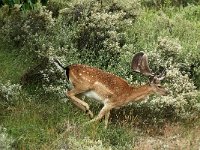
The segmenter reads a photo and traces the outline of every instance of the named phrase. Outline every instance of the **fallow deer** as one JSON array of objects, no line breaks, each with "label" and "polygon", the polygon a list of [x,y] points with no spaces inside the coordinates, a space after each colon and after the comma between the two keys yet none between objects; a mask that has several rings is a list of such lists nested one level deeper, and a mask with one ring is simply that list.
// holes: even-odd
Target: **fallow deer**
[{"label": "fallow deer", "polygon": [[149,68],[147,55],[143,52],[139,52],[133,57],[131,65],[133,71],[138,72],[144,75],[149,77],[149,82],[145,85],[134,87],[128,84],[127,81],[113,74],[94,67],[89,66],[80,64],[75,64],[65,67],[56,59],[53,60],[61,67],[65,70],[67,78],[68,78],[69,82],[73,85],[73,89],[66,92],[66,94],[75,105],[85,112],[92,118],[93,118],[93,114],[89,107],[89,105],[84,101],[78,98],[77,95],[81,94],[94,99],[101,101],[104,105],[100,112],[96,117],[88,122],[89,123],[95,122],[101,120],[105,115],[105,129],[108,125],[108,120],[110,115],[110,111],[115,108],[118,108],[128,104],[128,103],[137,101],[142,99],[151,94],[156,93],[162,95],[167,95],[168,91],[163,87],[161,86],[160,81],[164,79],[165,75],[164,73],[157,75],[151,72],[151,69]]}]

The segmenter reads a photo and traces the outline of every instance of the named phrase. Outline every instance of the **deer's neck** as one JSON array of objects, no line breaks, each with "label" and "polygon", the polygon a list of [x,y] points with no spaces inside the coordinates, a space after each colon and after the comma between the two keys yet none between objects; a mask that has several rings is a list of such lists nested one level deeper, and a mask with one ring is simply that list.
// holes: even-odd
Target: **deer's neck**
[{"label": "deer's neck", "polygon": [[151,86],[149,85],[145,85],[135,88],[133,88],[131,93],[128,99],[126,100],[129,102],[131,102],[141,100],[145,98],[151,94],[153,94],[153,90]]}]

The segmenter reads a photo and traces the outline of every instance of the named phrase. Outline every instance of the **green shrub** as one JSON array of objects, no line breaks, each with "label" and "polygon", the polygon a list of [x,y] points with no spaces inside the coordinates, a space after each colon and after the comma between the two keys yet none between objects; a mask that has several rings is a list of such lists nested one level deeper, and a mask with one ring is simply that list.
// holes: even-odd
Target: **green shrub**
[{"label": "green shrub", "polygon": [[43,7],[38,7],[38,10],[31,11],[25,12],[24,13],[18,10],[12,10],[10,15],[9,13],[6,6],[1,9],[1,12],[5,15],[1,16],[1,20],[3,21],[3,25],[1,27],[1,31],[0,33],[3,45],[10,45],[9,49],[19,49],[25,54],[29,55],[34,52],[41,50],[42,44],[42,42],[46,42],[50,39],[47,38],[50,36],[50,29],[53,25],[54,20],[53,20],[51,12],[50,12]]},{"label": "green shrub", "polygon": [[68,8],[61,10],[61,16],[65,21],[65,25],[68,26],[74,24],[76,28],[75,34],[72,40],[75,48],[78,49],[79,57],[83,63],[90,63],[95,64],[103,68],[108,68],[109,65],[113,66],[119,61],[120,55],[120,49],[125,43],[125,37],[124,32],[127,26],[131,25],[137,15],[137,9],[135,9],[128,11],[129,9],[125,8],[121,6],[117,3],[112,3],[102,8],[100,3],[92,1],[84,1],[83,3],[79,3],[72,6]]},{"label": "green shrub", "polygon": [[14,143],[14,139],[8,135],[7,130],[7,129],[1,126],[0,127],[0,149],[12,149],[12,144]]},{"label": "green shrub", "polygon": [[109,148],[103,146],[103,144],[101,140],[91,140],[90,138],[86,137],[82,139],[78,139],[73,137],[69,137],[68,140],[68,148],[72,150],[82,149],[83,150],[87,150],[91,149],[92,150],[92,149],[99,150],[107,150],[111,149],[111,147],[107,147]]},{"label": "green shrub", "polygon": [[17,9],[17,10],[13,9],[10,14],[6,5],[0,10],[4,14],[0,18],[3,22],[1,26],[0,34],[1,44],[1,48],[12,52],[14,51],[20,55],[27,56],[27,60],[24,60],[24,62],[28,62],[28,58],[34,61],[35,66],[27,70],[22,77],[22,82],[26,81],[31,81],[30,78],[32,78],[32,81],[38,81],[38,79],[41,79],[41,75],[39,75],[40,70],[46,67],[48,61],[47,57],[48,53],[48,50],[51,46],[53,34],[52,29],[54,25],[54,20],[52,17],[52,13],[43,7],[39,5],[37,9],[30,11],[23,12]]},{"label": "green shrub", "polygon": [[[177,50],[177,55],[172,54],[176,57],[175,58],[171,57],[175,62],[179,63],[179,67],[182,72],[186,72],[193,81],[199,89],[198,71],[199,65],[199,56],[198,52],[199,47],[198,40],[200,38],[199,25],[198,21],[195,18],[198,18],[198,13],[197,16],[191,14],[194,12],[198,12],[199,9],[199,6],[193,6],[190,14],[191,6],[182,8],[179,12],[175,9],[171,8],[165,12],[161,11],[153,12],[150,10],[146,13],[142,13],[140,17],[138,18],[137,23],[133,24],[133,26],[128,33],[128,44],[134,45],[133,48],[141,49],[145,49],[146,51],[150,51],[154,50],[159,42],[161,42],[159,46],[167,52],[161,51],[161,52],[165,59],[168,59],[168,52],[171,53],[173,49],[175,54]],[[191,17],[194,17],[192,21],[188,19]],[[154,60],[151,55],[150,60]],[[152,65],[157,62],[150,64]],[[132,38],[134,40],[129,40]],[[162,47],[165,46],[166,48]]]},{"label": "green shrub", "polygon": [[59,15],[59,11],[62,9],[66,8],[69,4],[69,0],[67,1],[61,0],[57,1],[59,0],[48,0],[47,5],[46,6],[47,10],[51,11],[52,13],[53,18],[57,18]]},{"label": "green shrub", "polygon": [[171,6],[178,6],[178,7],[182,6],[186,6],[190,4],[199,4],[199,1],[197,0],[175,0],[177,1],[171,0],[142,0],[141,2],[143,6],[152,8],[156,7],[157,8],[162,8],[168,6],[166,7]]},{"label": "green shrub", "polygon": [[14,5],[19,5],[20,9],[24,10],[28,10],[33,9],[36,7],[37,7],[37,5],[39,2],[43,4],[44,5],[46,4],[48,0],[40,0],[42,1],[36,0],[28,0],[24,1],[16,0],[1,0],[0,3],[0,7],[4,5],[8,5],[11,9],[14,7],[16,6]]},{"label": "green shrub", "polygon": [[[158,70],[163,67],[166,68],[167,74],[164,85],[172,92],[169,96],[162,97],[156,96],[151,97],[149,101],[144,101],[140,103],[135,104],[132,106],[135,110],[129,110],[130,114],[140,114],[141,118],[145,120],[157,120],[157,121],[168,118],[183,119],[187,119],[191,117],[196,117],[199,113],[196,108],[199,103],[198,96],[199,94],[196,88],[199,88],[199,84],[198,71],[199,66],[198,41],[200,33],[198,29],[199,25],[196,17],[193,12],[198,16],[199,5],[193,7],[190,6],[182,8],[179,12],[175,9],[171,8],[165,12],[161,11],[154,12],[150,10],[144,14],[144,11],[133,26],[128,33],[129,39],[134,36],[133,40],[128,40],[129,45],[133,45],[133,49],[145,49],[145,50],[149,57],[150,67],[154,72]],[[194,18],[191,23],[190,17]],[[127,109],[131,109],[129,106]],[[192,10],[191,12],[188,10]]]},{"label": "green shrub", "polygon": [[193,81],[190,79],[188,74],[183,70],[180,69],[184,62],[187,67],[187,61],[183,62],[180,62],[179,58],[182,52],[182,47],[180,43],[177,39],[173,39],[168,37],[160,38],[158,39],[158,43],[155,49],[147,53],[151,61],[153,67],[152,67],[154,71],[159,70],[159,66],[165,67],[167,72],[164,86],[169,90],[170,94],[167,96],[154,96],[150,98],[150,101],[143,101],[135,105],[141,109],[141,108],[147,113],[152,112],[148,114],[149,118],[160,118],[167,119],[165,118],[182,119],[187,119],[192,117],[196,117],[198,113],[195,108],[197,103],[199,103],[198,98],[199,92],[197,91]]},{"label": "green shrub", "polygon": [[4,83],[3,84],[0,80],[0,106],[5,109],[6,108],[15,104],[16,104],[19,99],[20,95],[21,95],[20,90],[21,92],[21,86],[18,84],[11,84],[10,82]]},{"label": "green shrub", "polygon": [[[126,27],[130,26],[137,16],[138,8],[136,8],[134,3],[132,11],[130,5],[128,8],[117,3],[110,3],[108,6],[102,7],[100,3],[92,1],[85,1],[82,3],[76,3],[66,9],[60,10],[60,14],[56,19],[52,17],[52,12],[43,7],[39,7],[35,10],[23,13],[19,10],[11,11],[12,15],[10,15],[6,8],[1,8],[6,17],[0,17],[4,22],[1,27],[0,35],[2,35],[2,46],[9,45],[9,49],[20,49],[21,53],[34,58],[38,65],[34,68],[34,72],[39,72],[44,69],[49,67],[47,63],[43,63],[46,58],[67,56],[64,62],[76,61],[75,62],[90,64],[106,69],[117,65],[120,59],[120,48],[122,48],[126,41],[124,32]],[[32,76],[31,74],[33,69],[29,69],[25,74],[26,76],[37,78],[37,76]],[[54,3],[48,3],[48,8],[50,9]],[[41,68],[37,67],[37,66],[41,66]]]},{"label": "green shrub", "polygon": [[[22,45],[24,40],[26,36],[26,33],[22,32],[21,27],[22,27],[22,23],[24,19],[19,10],[15,9],[12,10],[11,14],[9,14],[9,9],[7,5],[6,5],[0,9],[2,15],[0,17],[2,23],[1,26],[0,36],[1,40],[1,44],[3,45],[7,45],[7,47],[14,48],[11,46],[15,46]],[[20,38],[21,40],[21,41],[19,40]]]}]

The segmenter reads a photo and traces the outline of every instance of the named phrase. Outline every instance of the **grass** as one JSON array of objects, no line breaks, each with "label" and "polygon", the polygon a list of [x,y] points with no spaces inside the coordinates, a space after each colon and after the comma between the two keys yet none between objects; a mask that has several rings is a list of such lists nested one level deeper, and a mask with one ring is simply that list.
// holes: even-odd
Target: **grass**
[{"label": "grass", "polygon": [[[81,143],[87,137],[93,141],[91,142],[101,140],[105,149],[109,149],[110,146],[113,149],[122,149],[126,150],[134,148],[135,149],[145,149],[149,147],[151,149],[158,149],[163,148],[163,144],[169,148],[182,149],[194,149],[198,147],[198,142],[200,142],[199,135],[200,123],[197,121],[190,123],[165,123],[160,127],[156,123],[151,125],[141,125],[141,121],[136,119],[133,122],[122,117],[119,121],[111,121],[108,130],[104,129],[104,122],[87,126],[83,125],[89,119],[83,113],[68,101],[64,102],[58,100],[54,97],[40,93],[36,95],[22,95],[19,102],[14,106],[9,108],[3,117],[1,116],[2,123],[1,124],[8,129],[8,133],[14,137],[15,141],[12,146],[18,149],[52,149],[64,148],[67,144],[71,143],[71,147],[78,147],[76,142]],[[119,113],[116,110],[115,113]],[[139,124],[135,123],[138,121]]]},{"label": "grass", "polygon": [[[118,125],[110,125],[109,129],[105,131],[103,123],[99,125],[98,124],[89,126],[82,126],[82,124],[88,120],[82,113],[81,111],[77,110],[74,106],[67,102],[68,103],[57,101],[53,98],[45,101],[43,98],[39,100],[34,98],[28,101],[26,97],[22,97],[22,99],[17,105],[12,108],[9,108],[9,113],[1,119],[3,123],[3,126],[7,128],[9,133],[15,138],[14,147],[18,149],[48,149],[52,147],[51,143],[55,141],[60,138],[63,134],[67,134],[67,137],[74,136],[79,139],[81,139],[87,136],[94,140],[100,139],[109,145],[117,146],[121,145],[125,146],[128,142],[128,141],[132,141],[133,134],[129,132],[126,128],[118,128]],[[55,145],[57,146],[57,142]],[[22,100],[25,99],[25,101]]]},{"label": "grass", "polygon": [[20,82],[20,78],[23,73],[25,73],[26,70],[33,65],[31,57],[29,60],[26,56],[21,55],[15,51],[11,51],[3,49],[0,49],[1,50],[0,55],[0,62],[1,66],[0,73],[1,74],[0,79],[2,79],[2,81],[10,80],[13,83],[18,83]]},{"label": "grass", "polygon": [[52,98],[45,102],[45,99],[42,103],[42,101],[34,98],[27,101],[26,97],[22,97],[21,102],[20,102],[14,107],[9,109],[9,115],[4,117],[3,122],[3,126],[4,126],[8,129],[9,133],[15,137],[16,137],[15,145],[20,149],[37,149],[41,148],[41,145],[52,142],[53,138],[54,140],[58,134],[56,127],[57,124],[66,118],[67,118],[74,115],[71,108],[66,104],[59,102],[55,102]]}]

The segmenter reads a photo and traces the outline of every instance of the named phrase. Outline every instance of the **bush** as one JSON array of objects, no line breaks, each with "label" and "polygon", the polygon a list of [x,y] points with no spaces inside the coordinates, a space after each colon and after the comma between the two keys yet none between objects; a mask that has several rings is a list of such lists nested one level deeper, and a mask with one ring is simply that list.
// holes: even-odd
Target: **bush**
[{"label": "bush", "polygon": [[94,141],[96,140],[91,140],[90,138],[86,137],[82,139],[77,139],[73,137],[69,137],[68,140],[68,148],[72,150],[82,149],[83,150],[94,150],[92,149],[99,150],[104,150],[111,149],[111,147],[108,148],[104,147],[102,141],[100,140]]},{"label": "bush", "polygon": [[37,81],[41,80],[41,75],[39,75],[40,70],[44,69],[46,67],[48,60],[48,50],[51,46],[53,33],[52,29],[54,25],[54,20],[52,17],[52,13],[42,6],[38,5],[37,9],[30,11],[23,12],[18,9],[13,9],[9,14],[8,6],[5,5],[0,11],[4,14],[0,18],[3,22],[1,26],[0,35],[0,39],[2,40],[1,44],[1,48],[10,52],[15,52],[20,55],[24,55],[28,58],[24,60],[24,63],[28,62],[28,59],[33,61],[33,67],[25,71],[24,75],[22,75],[22,83],[25,84],[31,81]]},{"label": "bush", "polygon": [[[126,7],[117,3],[111,3],[107,6],[101,7],[101,4],[95,1],[85,1],[82,3],[77,3],[67,8],[60,11],[60,15],[56,18],[52,18],[52,13],[44,7],[40,6],[37,9],[23,13],[19,10],[11,11],[12,15],[9,15],[9,11],[7,11],[6,6],[1,10],[5,15],[1,17],[3,21],[0,34],[3,42],[2,46],[9,45],[10,47],[5,49],[20,49],[20,52],[24,55],[30,56],[36,61],[36,66],[26,72],[22,77],[23,81],[32,81],[28,78],[40,79],[41,75],[38,76],[38,73],[53,65],[47,61],[53,57],[66,57],[63,62],[86,63],[106,69],[113,67],[119,63],[120,57],[120,48],[122,48],[126,41],[125,34],[125,30],[135,19],[138,13],[138,8],[136,9],[138,2]],[[48,3],[48,9],[52,9],[53,1]],[[36,76],[31,74],[34,72]],[[51,77],[50,73],[48,77]]]},{"label": "bush", "polygon": [[1,0],[0,3],[0,7],[4,5],[8,5],[11,9],[12,8],[16,5],[19,5],[20,9],[24,10],[35,9],[33,8],[37,7],[37,3],[41,2],[44,6],[46,4],[48,0],[40,0],[42,1],[34,0],[28,0],[24,1],[16,0]]},{"label": "bush", "polygon": [[91,63],[98,66],[106,69],[109,65],[113,66],[119,61],[120,55],[120,49],[125,43],[125,37],[124,32],[127,27],[132,24],[132,21],[134,21],[137,15],[137,9],[132,9],[131,11],[127,11],[130,9],[121,6],[117,3],[112,3],[107,6],[102,7],[100,3],[92,1],[83,1],[85,2],[76,4],[71,7],[61,10],[61,16],[64,21],[65,19],[65,26],[69,26],[74,23],[76,28],[75,34],[72,40],[72,42],[75,48],[78,49],[79,57],[83,63]]},{"label": "bush", "polygon": [[6,108],[15,104],[16,104],[16,103],[19,99],[21,92],[20,94],[21,88],[22,87],[18,84],[12,84],[9,82],[5,83],[5,84],[0,81],[0,105],[4,108]]},{"label": "bush", "polygon": [[41,50],[42,45],[42,41],[43,43],[48,41],[49,40],[47,35],[50,34],[51,29],[50,29],[53,25],[54,20],[53,20],[51,12],[50,12],[43,7],[38,7],[38,10],[30,11],[23,13],[19,10],[17,9],[13,9],[10,15],[7,8],[7,6],[4,6],[1,10],[1,12],[5,15],[1,16],[1,20],[3,21],[0,34],[2,38],[2,43],[7,45],[11,45],[9,49],[19,49],[25,54],[29,55],[33,53],[33,52],[37,52]]},{"label": "bush", "polygon": [[[199,67],[198,40],[196,40],[200,38],[199,30],[199,26],[196,19],[198,15],[198,13],[195,15],[191,15],[199,11],[199,6],[195,6],[193,7],[189,6],[184,8],[183,8],[178,11],[176,9],[170,8],[170,10],[162,11],[158,11],[155,13],[150,10],[146,13],[142,13],[140,17],[138,18],[137,23],[133,24],[133,26],[128,32],[129,39],[134,39],[126,41],[128,44],[132,44],[134,49],[146,49],[143,51],[151,51],[156,48],[158,43],[160,43],[159,47],[163,49],[167,52],[161,51],[162,58],[167,59],[169,58],[168,55],[174,55],[174,57],[169,57],[179,64],[178,68],[180,68],[181,72],[186,72],[188,75],[190,79],[191,77],[198,89],[199,87],[198,69]],[[152,62],[154,60],[153,56],[149,56]],[[192,21],[188,18],[194,17]],[[151,65],[156,64],[154,61]],[[174,50],[174,52],[171,51]],[[177,53],[177,55],[174,54]]]},{"label": "bush", "polygon": [[[198,98],[198,92],[193,82],[189,77],[189,76],[185,71],[180,68],[184,63],[179,61],[179,57],[182,52],[182,47],[180,43],[177,39],[173,39],[168,37],[159,37],[157,46],[154,51],[147,52],[151,60],[154,71],[159,70],[160,66],[166,68],[167,73],[164,85],[171,93],[167,96],[154,96],[150,98],[150,101],[144,101],[135,105],[137,105],[145,111],[145,109],[150,110],[145,112],[152,111],[152,117],[149,113],[148,116],[151,117],[164,118],[186,119],[194,117],[198,114],[195,108],[197,103],[199,103]],[[183,62],[186,64],[189,62]]]},{"label": "bush", "polygon": [[176,6],[178,7],[183,6],[187,6],[191,4],[199,4],[199,1],[197,0],[175,0],[177,1],[171,0],[142,0],[141,2],[143,6],[152,8],[153,7],[159,8],[171,6]]},{"label": "bush", "polygon": [[6,128],[5,128],[1,126],[0,127],[0,149],[12,149],[12,145],[14,142],[13,138],[8,135]]}]

